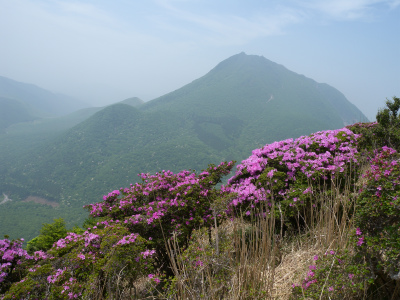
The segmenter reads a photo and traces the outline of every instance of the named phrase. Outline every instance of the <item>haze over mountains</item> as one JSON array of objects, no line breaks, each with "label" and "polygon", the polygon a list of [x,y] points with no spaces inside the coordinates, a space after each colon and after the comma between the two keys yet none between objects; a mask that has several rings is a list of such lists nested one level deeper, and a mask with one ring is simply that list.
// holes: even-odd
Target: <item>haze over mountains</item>
[{"label": "haze over mountains", "polygon": [[89,106],[88,104],[68,96],[59,94],[55,94],[46,90],[31,84],[22,83],[0,76],[0,94],[2,97],[11,99],[22,103],[34,113],[38,116],[61,116]]},{"label": "haze over mountains", "polygon": [[[7,233],[12,237],[24,237],[28,240],[37,234],[42,222],[51,222],[53,217],[63,217],[71,224],[80,225],[86,216],[81,205],[100,201],[102,195],[112,190],[128,186],[138,180],[138,173],[156,172],[166,168],[176,172],[185,169],[201,170],[209,164],[227,160],[241,160],[249,156],[251,150],[274,141],[308,134],[320,130],[340,128],[349,124],[366,120],[365,116],[336,89],[290,71],[284,67],[259,56],[240,53],[225,60],[205,75],[177,90],[146,103],[134,97],[104,108],[89,108],[73,111],[84,107],[83,103],[62,101],[53,94],[44,92],[42,98],[28,89],[37,98],[26,96],[25,85],[13,85],[7,90],[7,79],[2,79],[0,87],[0,111],[5,115],[15,114],[14,123],[9,121],[0,123],[4,131],[0,136],[1,153],[0,158],[0,191],[13,200],[0,205],[0,236]],[[57,118],[40,118],[40,114],[58,115],[69,110],[73,113]],[[44,103],[51,103],[46,111]],[[12,89],[13,94],[3,92]]]}]

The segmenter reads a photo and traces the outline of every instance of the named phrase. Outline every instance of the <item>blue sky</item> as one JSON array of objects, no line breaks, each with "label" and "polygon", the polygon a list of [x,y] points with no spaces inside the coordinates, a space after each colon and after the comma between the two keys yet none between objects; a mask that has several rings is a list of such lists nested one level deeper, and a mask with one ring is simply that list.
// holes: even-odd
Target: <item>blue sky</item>
[{"label": "blue sky", "polygon": [[0,0],[0,75],[19,81],[35,84],[46,89],[71,95],[95,105],[104,105],[135,96],[147,101],[179,88],[205,74],[221,61],[233,55],[243,51],[249,54],[261,55],[291,70],[320,82],[328,83],[339,90],[372,120],[378,109],[384,106],[385,99],[400,94],[400,0],[260,0],[232,1],[204,0],[92,0],[81,1],[41,0]]}]

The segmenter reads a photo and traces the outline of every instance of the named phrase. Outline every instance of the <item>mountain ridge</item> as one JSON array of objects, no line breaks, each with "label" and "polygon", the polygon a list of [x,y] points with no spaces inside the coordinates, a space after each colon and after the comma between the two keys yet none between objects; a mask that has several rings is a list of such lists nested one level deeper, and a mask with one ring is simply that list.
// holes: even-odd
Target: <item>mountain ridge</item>
[{"label": "mountain ridge", "polygon": [[0,76],[0,96],[6,97],[20,101],[26,104],[33,112],[38,117],[42,117],[59,116],[67,114],[82,108],[90,107],[90,105],[66,95],[56,94],[32,84],[24,83],[2,76]]}]

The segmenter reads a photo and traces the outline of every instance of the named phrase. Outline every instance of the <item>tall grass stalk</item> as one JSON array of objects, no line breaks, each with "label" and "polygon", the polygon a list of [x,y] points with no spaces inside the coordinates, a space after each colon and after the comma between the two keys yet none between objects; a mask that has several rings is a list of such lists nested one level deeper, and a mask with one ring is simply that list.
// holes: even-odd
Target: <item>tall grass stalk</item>
[{"label": "tall grass stalk", "polygon": [[[354,252],[354,246],[350,241],[353,228],[353,218],[356,207],[355,202],[358,190],[359,166],[350,166],[345,176],[338,176],[330,181],[321,180],[318,188],[310,180],[309,187],[313,187],[315,192],[311,196],[307,208],[298,210],[298,227],[293,231],[285,230],[286,226],[279,203],[272,203],[272,207],[265,205],[251,213],[252,218],[246,221],[242,218],[229,219],[219,225],[215,222],[211,232],[211,245],[206,231],[199,230],[191,242],[192,246],[182,252],[175,238],[166,241],[169,256],[174,277],[174,281],[167,293],[166,299],[227,299],[231,300],[242,299],[294,299],[292,295],[292,284],[303,279],[315,255],[323,255],[329,251],[345,251]],[[329,271],[326,279],[321,282],[321,293],[317,299],[327,299],[322,292],[327,289],[326,283],[331,275]],[[194,247],[201,249],[192,260],[181,257],[189,258]],[[194,268],[192,263],[197,259],[202,260],[203,264]],[[360,298],[346,297],[342,299],[367,299],[365,295]],[[272,213],[276,208],[280,215],[279,218]]]}]

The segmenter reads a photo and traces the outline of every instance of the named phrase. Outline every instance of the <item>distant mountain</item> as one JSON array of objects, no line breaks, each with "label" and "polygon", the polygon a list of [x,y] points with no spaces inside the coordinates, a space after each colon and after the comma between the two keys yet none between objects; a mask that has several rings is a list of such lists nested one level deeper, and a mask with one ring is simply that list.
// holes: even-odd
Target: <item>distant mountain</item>
[{"label": "distant mountain", "polygon": [[6,128],[13,124],[21,122],[28,122],[37,119],[37,117],[33,116],[29,108],[23,103],[17,100],[4,97],[0,97],[0,134],[4,133]]},{"label": "distant mountain", "polygon": [[199,138],[207,136],[215,135],[218,126],[220,131],[234,131],[233,135],[248,144],[248,151],[269,141],[306,134],[322,129],[337,128],[363,120],[368,119],[336,89],[326,84],[321,84],[302,75],[297,74],[261,56],[249,55],[240,53],[223,61],[207,74],[180,89],[158,98],[143,105],[142,109],[146,111],[163,110],[178,112],[192,117]]},{"label": "distant mountain", "polygon": [[4,77],[0,76],[0,96],[16,100],[26,105],[31,110],[30,114],[40,117],[58,116],[65,115],[74,111],[91,106],[87,104],[68,96],[56,94],[31,84],[23,83]]},{"label": "distant mountain", "polygon": [[[137,98],[131,98],[98,111],[77,125],[47,141],[37,145],[16,159],[9,157],[4,163],[6,169],[0,172],[0,192],[15,200],[2,205],[0,212],[0,234],[23,234],[17,225],[21,213],[28,207],[30,213],[37,211],[35,219],[50,222],[55,215],[64,217],[67,221],[79,224],[86,215],[81,209],[83,204],[98,202],[103,194],[117,188],[128,186],[139,179],[136,174],[169,169],[173,171],[206,168],[209,163],[218,163],[224,160],[235,160],[240,161],[248,156],[251,150],[274,141],[308,134],[320,130],[340,128],[347,124],[367,118],[334,88],[288,70],[284,67],[259,56],[241,53],[224,60],[204,76],[177,90],[144,104]],[[34,196],[51,202],[54,206],[20,202]]]},{"label": "distant mountain", "polygon": [[130,105],[134,107],[137,107],[145,103],[144,101],[137,97],[133,97],[126,99],[118,103],[126,104]]},{"label": "distant mountain", "polygon": [[[84,121],[105,107],[91,107],[78,110],[67,115],[56,117],[39,118],[30,114],[30,109],[24,104],[14,99],[4,98],[0,97],[0,148],[2,152],[0,156],[0,176],[7,170],[6,166],[14,161],[18,161],[28,153],[31,153],[34,148],[44,143],[45,141],[50,140],[76,125]],[[132,106],[138,106],[145,102],[134,97],[121,102],[127,102]]]}]

